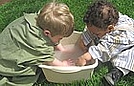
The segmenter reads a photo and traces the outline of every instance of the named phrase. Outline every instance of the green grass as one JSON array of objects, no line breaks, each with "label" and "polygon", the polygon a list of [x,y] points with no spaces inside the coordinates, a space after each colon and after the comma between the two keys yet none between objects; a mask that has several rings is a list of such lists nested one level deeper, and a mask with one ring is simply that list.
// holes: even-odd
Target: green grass
[{"label": "green grass", "polygon": [[[51,0],[12,0],[11,2],[0,6],[0,32],[11,22],[15,19],[23,15],[24,12],[30,13],[32,12],[36,12],[46,3],[50,1]],[[86,81],[83,81],[73,82],[69,84],[65,84],[53,83],[45,81],[46,82],[42,83],[42,86],[103,86],[101,82],[101,78],[102,78],[104,74],[106,74],[108,71],[109,66],[107,66],[107,63],[99,65],[97,68],[96,68],[92,78]],[[88,5],[90,4],[92,0],[58,0],[59,2],[63,2],[67,4],[68,4],[69,7],[75,18],[75,30],[82,31],[85,25],[84,24],[82,20],[84,14],[86,10]],[[109,1],[113,2],[118,9],[121,13],[126,14],[131,17],[134,18],[134,0],[111,0]],[[115,86],[132,86],[134,83],[134,74],[132,73],[130,73],[130,74],[122,78],[121,81]]]},{"label": "green grass", "polygon": [[[11,22],[15,19],[23,15],[23,12],[27,12],[28,13],[32,12],[36,12],[46,3],[50,1],[51,0],[11,0],[13,1],[2,6],[0,6],[0,27],[1,25],[0,29],[1,31]],[[73,0],[73,3],[72,0],[58,0],[58,2],[63,2],[67,4],[70,8],[70,9],[73,14],[75,18],[75,30],[81,31],[84,27],[84,24],[82,22],[82,18],[84,14],[85,10],[86,11],[85,7],[87,7],[87,3],[85,1],[81,0]],[[87,2],[91,2],[91,0],[86,0]]]}]

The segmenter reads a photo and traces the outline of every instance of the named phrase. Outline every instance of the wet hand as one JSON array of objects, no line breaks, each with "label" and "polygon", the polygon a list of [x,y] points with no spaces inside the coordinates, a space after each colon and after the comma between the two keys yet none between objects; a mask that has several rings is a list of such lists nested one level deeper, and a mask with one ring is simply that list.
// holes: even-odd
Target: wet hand
[{"label": "wet hand", "polygon": [[74,66],[75,64],[75,60],[73,59],[68,59],[63,61],[64,66]]},{"label": "wet hand", "polygon": [[76,61],[75,65],[79,66],[83,66],[89,63],[86,62],[90,62],[88,61],[92,60],[92,56],[87,52],[85,53],[79,57]]},{"label": "wet hand", "polygon": [[78,66],[82,66],[86,65],[86,60],[84,58],[80,57],[76,60],[76,61],[75,65]]}]

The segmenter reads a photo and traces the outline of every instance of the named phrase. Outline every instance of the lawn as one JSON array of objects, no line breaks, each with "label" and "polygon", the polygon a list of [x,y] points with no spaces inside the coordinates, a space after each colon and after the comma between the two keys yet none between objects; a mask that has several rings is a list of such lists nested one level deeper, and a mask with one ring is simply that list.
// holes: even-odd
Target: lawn
[{"label": "lawn", "polygon": [[[15,19],[23,15],[24,12],[29,13],[34,12],[38,12],[39,9],[46,3],[50,1],[51,0],[11,0],[11,2],[4,4],[0,6],[0,32],[11,22]],[[94,73],[92,79],[90,79],[86,81],[79,81],[73,82],[69,84],[65,84],[53,83],[45,81],[46,82],[42,83],[42,86],[103,86],[102,82],[101,84],[101,79],[103,76],[103,75],[107,73],[109,68],[110,68],[110,64],[106,63],[102,64],[101,64],[96,68]],[[85,25],[84,24],[82,20],[82,18],[85,12],[88,5],[89,4],[90,4],[92,0],[58,0],[59,2],[63,2],[67,4],[68,4],[69,7],[75,18],[75,30],[80,31],[82,31]],[[121,13],[126,14],[134,19],[134,0],[110,0],[118,9]],[[131,73],[129,74],[121,79],[121,81],[115,86],[130,86],[134,85],[134,73]]]}]

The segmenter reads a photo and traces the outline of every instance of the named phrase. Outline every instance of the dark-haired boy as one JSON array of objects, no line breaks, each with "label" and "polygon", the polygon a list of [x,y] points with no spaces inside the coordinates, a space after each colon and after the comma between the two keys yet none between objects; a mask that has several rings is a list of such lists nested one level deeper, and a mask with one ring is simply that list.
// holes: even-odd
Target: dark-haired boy
[{"label": "dark-haired boy", "polygon": [[[113,67],[113,68],[108,74],[104,75],[104,79],[103,80],[107,82],[110,86],[115,85],[115,84],[121,77],[126,75],[127,74],[131,71],[134,71],[134,52],[133,54],[134,48],[134,20],[125,15],[123,15],[120,13],[118,11],[111,3],[103,0],[97,0],[97,1],[91,4],[88,9],[83,19],[86,24],[86,31],[84,32],[82,37],[83,41],[79,43],[81,47],[87,51],[87,52],[77,59],[76,65],[84,65],[88,64],[89,61],[93,59],[98,59],[103,62],[105,62],[109,61],[112,63]],[[84,48],[84,46],[90,48]]]}]

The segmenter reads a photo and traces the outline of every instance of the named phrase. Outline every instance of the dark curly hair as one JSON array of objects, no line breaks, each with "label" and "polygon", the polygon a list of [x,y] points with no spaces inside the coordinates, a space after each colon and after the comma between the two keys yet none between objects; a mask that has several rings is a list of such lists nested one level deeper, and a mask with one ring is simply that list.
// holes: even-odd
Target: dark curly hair
[{"label": "dark curly hair", "polygon": [[109,2],[105,0],[98,0],[96,1],[89,6],[88,10],[85,15],[83,19],[83,21],[87,24],[93,25],[97,27],[102,29],[106,29],[108,26],[109,25],[113,24],[115,25],[118,21],[119,15],[117,9]]}]

